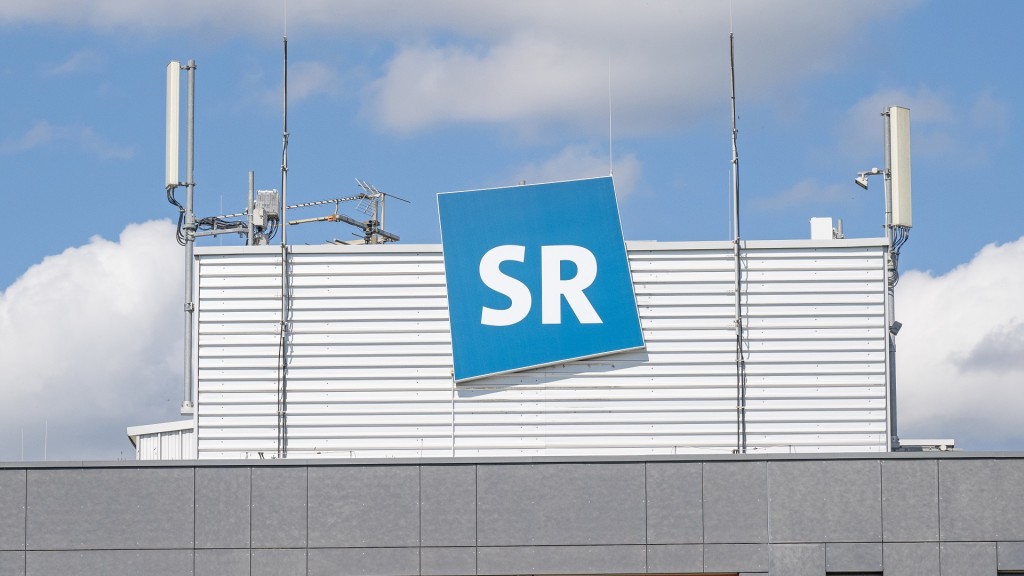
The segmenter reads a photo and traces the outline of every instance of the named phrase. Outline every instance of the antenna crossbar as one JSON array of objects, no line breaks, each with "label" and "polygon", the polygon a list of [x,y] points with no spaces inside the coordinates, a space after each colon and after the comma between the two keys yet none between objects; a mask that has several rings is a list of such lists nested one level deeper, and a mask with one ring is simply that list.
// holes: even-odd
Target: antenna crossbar
[{"label": "antenna crossbar", "polygon": [[345,197],[300,203],[287,206],[289,209],[310,207],[331,204],[336,204],[342,202],[361,200],[370,197],[366,194],[361,193],[357,195]]}]

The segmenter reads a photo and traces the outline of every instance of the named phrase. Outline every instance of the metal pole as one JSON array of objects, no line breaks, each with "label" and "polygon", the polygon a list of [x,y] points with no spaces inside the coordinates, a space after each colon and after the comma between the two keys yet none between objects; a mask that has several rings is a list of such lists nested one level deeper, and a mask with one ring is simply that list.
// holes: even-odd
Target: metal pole
[{"label": "metal pole", "polygon": [[194,281],[194,246],[196,225],[194,209],[194,97],[196,64],[194,60],[189,60],[186,67],[188,74],[187,134],[186,201],[186,210],[184,226],[186,255],[185,270],[185,289],[184,380],[183,401],[181,407],[181,415],[189,415],[194,412],[193,395],[193,370],[192,359],[194,303],[193,299]]},{"label": "metal pole", "polygon": [[281,245],[287,245],[287,231],[288,227],[287,210],[288,205],[287,198],[288,154],[288,144],[289,140],[288,125],[288,98],[287,94],[288,82],[288,66],[287,61],[288,57],[287,40],[286,34],[283,39],[283,53],[284,57],[283,72],[283,133],[281,179],[282,198],[281,217]]},{"label": "metal pole", "polygon": [[253,245],[254,234],[253,233],[254,189],[254,171],[248,171],[248,187],[247,210],[247,245],[249,246]]},{"label": "metal pole", "polygon": [[283,133],[281,179],[282,197],[281,220],[282,237],[281,246],[281,284],[280,353],[280,376],[278,384],[278,458],[287,458],[287,391],[289,294],[287,229],[288,225],[287,212],[288,143],[289,137],[287,125],[287,74],[288,68],[287,35],[283,39]]},{"label": "metal pole", "polygon": [[[385,221],[385,208],[386,194],[381,193],[380,204],[380,217],[379,224],[378,228],[382,230],[386,230]],[[382,243],[378,235],[378,239],[377,241]]]},{"label": "metal pole", "polygon": [[737,414],[737,452],[745,454],[747,441],[745,411],[746,394],[745,365],[743,354],[743,322],[741,306],[741,248],[739,193],[739,174],[738,139],[735,84],[734,45],[734,36],[730,32],[730,65],[732,121],[732,186],[734,246],[734,315],[736,342]]},{"label": "metal pole", "polygon": [[892,252],[893,248],[892,217],[892,185],[891,174],[892,164],[891,133],[891,117],[887,108],[882,114],[884,121],[884,141],[885,169],[884,173],[885,231],[887,246],[885,262],[886,272],[886,296],[885,325],[887,349],[887,370],[889,394],[890,449],[895,450],[899,448],[899,441],[897,421],[896,374],[896,354],[895,337],[892,333],[891,328],[894,318],[894,283],[895,265]]}]

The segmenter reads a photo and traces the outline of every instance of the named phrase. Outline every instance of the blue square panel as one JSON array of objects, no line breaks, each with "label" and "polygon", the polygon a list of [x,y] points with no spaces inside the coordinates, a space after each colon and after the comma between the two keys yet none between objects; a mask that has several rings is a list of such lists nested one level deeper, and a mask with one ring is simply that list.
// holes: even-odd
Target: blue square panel
[{"label": "blue square panel", "polygon": [[440,194],[438,198],[452,338],[455,378],[456,382],[640,348],[644,346],[611,176],[595,179]]}]

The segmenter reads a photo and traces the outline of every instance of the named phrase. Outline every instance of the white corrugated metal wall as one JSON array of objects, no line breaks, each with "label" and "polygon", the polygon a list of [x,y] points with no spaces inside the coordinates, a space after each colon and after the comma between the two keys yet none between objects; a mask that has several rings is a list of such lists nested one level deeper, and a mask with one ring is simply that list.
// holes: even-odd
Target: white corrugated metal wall
[{"label": "white corrugated metal wall", "polygon": [[136,460],[191,460],[196,459],[196,436],[192,422],[187,421],[132,427],[128,428],[128,433],[136,447]]},{"label": "white corrugated metal wall", "polygon": [[[736,447],[736,380],[732,244],[725,242],[674,243],[631,242],[627,246],[647,349],[475,381],[454,388],[441,246],[416,245],[291,247],[291,335],[287,343],[287,453],[289,457],[387,457],[410,456],[609,454],[728,452]],[[746,338],[748,451],[885,451],[887,402],[884,314],[884,239],[747,242],[742,255]],[[277,453],[281,290],[280,247],[205,248],[198,251],[197,392],[198,450],[199,458],[271,457]]]}]

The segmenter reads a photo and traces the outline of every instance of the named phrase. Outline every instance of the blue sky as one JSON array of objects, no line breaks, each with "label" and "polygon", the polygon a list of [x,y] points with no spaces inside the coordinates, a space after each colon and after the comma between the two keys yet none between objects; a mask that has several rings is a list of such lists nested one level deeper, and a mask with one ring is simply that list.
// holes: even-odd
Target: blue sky
[{"label": "blue sky", "polygon": [[[605,175],[609,169],[609,109],[612,157],[626,239],[701,240],[729,238],[730,127],[728,65],[729,3],[717,1],[360,1],[290,0],[287,11],[290,58],[290,203],[355,194],[355,177],[413,202],[388,204],[388,228],[408,242],[438,242],[437,192]],[[95,310],[137,301],[123,316],[167,332],[144,348],[158,358],[126,373],[122,367],[81,375],[109,379],[111,385],[79,398],[75,380],[54,375],[11,410],[21,422],[0,430],[0,460],[18,458],[8,440],[27,426],[31,457],[39,457],[37,425],[113,429],[88,437],[96,452],[67,440],[67,451],[116,458],[125,418],[131,424],[176,419],[178,322],[180,256],[169,228],[157,222],[177,215],[164,198],[164,67],[171,59],[198,61],[196,147],[197,214],[204,216],[242,210],[248,170],[255,170],[257,188],[278,188],[281,147],[281,37],[285,27],[283,2],[201,2],[62,0],[29,3],[4,0],[0,2],[0,84],[5,88],[0,118],[4,258],[0,264],[0,322],[4,322],[5,354],[20,378],[43,383],[37,368],[57,354],[94,365],[95,354],[76,344],[126,329]],[[866,193],[851,182],[856,173],[883,164],[881,109],[892,104],[912,109],[914,227],[900,262],[921,294],[959,278],[954,272],[971,268],[979,302],[994,302],[1022,286],[999,275],[1021,267],[1021,236],[1024,79],[1015,69],[1024,47],[1017,25],[1024,20],[1024,3],[792,1],[733,3],[740,138],[742,234],[747,239],[807,238],[811,216],[843,218],[847,237],[882,236],[883,205],[880,179]],[[908,408],[914,432],[975,438],[974,447],[1007,448],[1023,440],[1009,430],[974,431],[988,416],[982,404],[969,414]],[[1024,350],[1024,311],[992,309],[1003,338],[981,330],[971,342],[949,341],[950,358],[994,337],[1008,347],[993,366]],[[351,236],[344,224],[293,226],[288,240],[303,244]],[[146,393],[116,413],[87,403],[126,393],[118,387],[140,378],[147,371]],[[977,382],[1001,381],[1009,395],[1024,372],[1019,360],[994,376],[982,369]],[[81,271],[81,290],[50,288]],[[95,285],[122,277],[119,299]],[[75,400],[91,420],[54,400],[53,394]],[[31,322],[40,344],[28,350],[24,323]],[[922,366],[911,395],[931,385]],[[122,415],[159,397],[160,408]],[[992,262],[976,255],[991,243]],[[986,314],[967,309],[964,323]],[[902,299],[911,315],[916,294]],[[147,269],[162,281],[140,280]],[[970,332],[954,322],[950,333]]]}]

